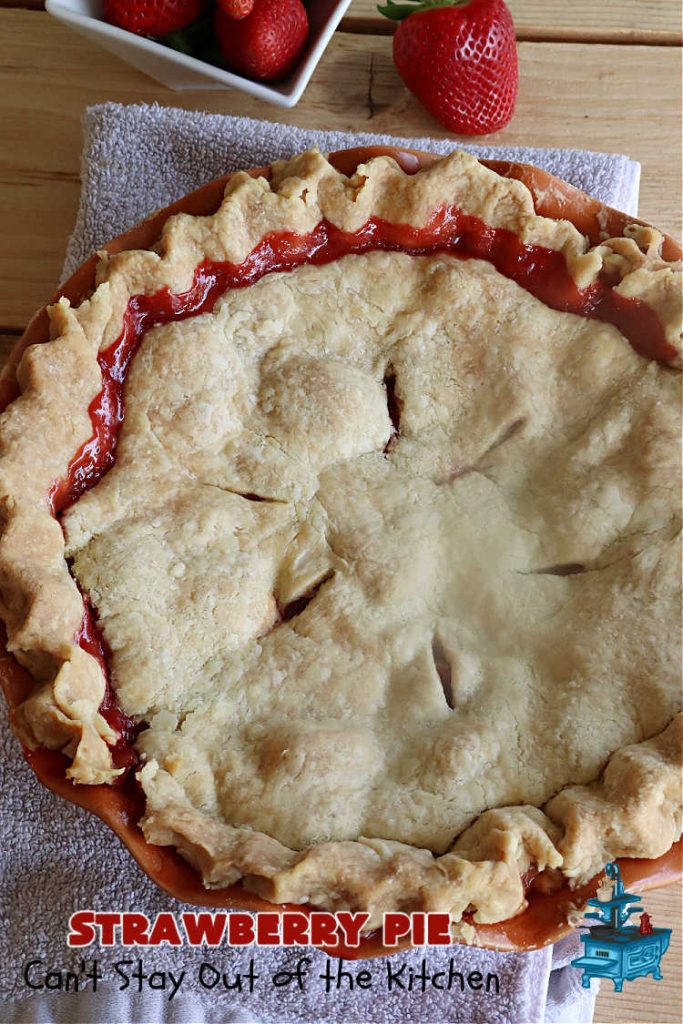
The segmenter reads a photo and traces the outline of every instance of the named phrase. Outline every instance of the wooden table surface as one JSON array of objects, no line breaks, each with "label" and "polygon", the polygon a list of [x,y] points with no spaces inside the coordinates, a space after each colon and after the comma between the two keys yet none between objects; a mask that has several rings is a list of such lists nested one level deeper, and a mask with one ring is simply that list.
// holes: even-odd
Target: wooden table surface
[{"label": "wooden table surface", "polygon": [[[377,15],[375,0],[355,0],[322,59],[301,102],[291,112],[266,105],[237,92],[171,92],[63,27],[44,12],[40,0],[0,0],[0,218],[5,239],[0,250],[0,357],[56,285],[79,194],[80,119],[84,106],[107,100],[126,102],[153,101],[166,105],[253,116],[305,126],[449,137],[403,86],[391,63],[391,24]],[[520,91],[517,112],[507,129],[482,141],[492,143],[585,148],[626,154],[642,163],[640,215],[680,238],[681,232],[681,16],[679,0],[574,0],[564,3],[541,0],[509,0],[519,37]],[[626,985],[622,994],[600,993],[595,1021],[682,1022],[680,963],[681,890],[678,885],[646,898],[656,923],[673,927],[672,949],[663,962],[664,980],[656,984],[649,979]]]}]

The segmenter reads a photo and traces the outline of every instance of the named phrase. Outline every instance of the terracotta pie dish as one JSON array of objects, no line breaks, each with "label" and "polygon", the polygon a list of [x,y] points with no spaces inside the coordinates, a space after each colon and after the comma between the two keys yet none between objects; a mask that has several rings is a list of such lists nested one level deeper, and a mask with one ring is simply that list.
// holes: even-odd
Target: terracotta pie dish
[{"label": "terracotta pie dish", "polygon": [[[185,902],[217,908],[241,908],[253,910],[293,909],[294,904],[272,903],[240,885],[206,889],[198,871],[171,846],[151,845],[137,825],[144,812],[144,797],[130,775],[122,785],[76,785],[65,776],[70,760],[58,751],[39,746],[32,750],[24,743],[25,756],[41,782],[56,793],[98,815],[119,836],[143,870],[160,887]],[[530,950],[553,942],[572,929],[569,920],[595,890],[596,878],[577,888],[547,882],[550,877],[530,870],[525,880],[527,907],[516,916],[493,924],[476,924],[476,944],[496,950]],[[596,247],[604,238],[619,238],[641,222],[609,208],[549,174],[531,166],[493,161],[484,164],[502,177],[521,180],[531,192],[537,215],[557,220],[568,220]],[[231,175],[206,185],[144,221],[104,247],[109,254],[153,247],[169,215],[180,213],[203,217],[216,213]],[[657,859],[626,858],[619,861],[625,886],[641,891],[669,884],[681,876],[681,841]],[[378,147],[341,151],[330,156],[330,164],[350,177],[359,165],[376,156],[391,156],[408,175],[433,164],[433,155]],[[11,355],[0,380],[0,408],[4,409],[20,392],[15,373],[26,347],[51,339],[47,306],[34,317]],[[11,709],[16,710],[35,689],[34,677],[3,648],[0,664],[0,680]],[[64,295],[74,307],[92,294],[96,284],[97,257],[93,256],[78,269],[51,302]],[[334,953],[351,959],[387,954],[378,932],[368,935],[357,949],[334,949]],[[661,257],[670,263],[681,258],[681,249],[671,238],[663,236]],[[247,171],[253,177],[271,177],[270,167]]]}]

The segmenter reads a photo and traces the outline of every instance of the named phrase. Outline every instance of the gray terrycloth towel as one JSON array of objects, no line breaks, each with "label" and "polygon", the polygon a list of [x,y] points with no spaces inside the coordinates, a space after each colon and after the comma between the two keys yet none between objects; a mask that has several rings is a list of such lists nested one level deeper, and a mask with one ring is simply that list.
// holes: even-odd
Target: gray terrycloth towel
[{"label": "gray terrycloth towel", "polygon": [[[65,945],[68,917],[77,909],[142,911],[152,918],[160,911],[182,912],[184,905],[159,891],[138,868],[116,837],[96,818],[54,796],[36,782],[3,715],[0,719],[0,980],[0,1022],[49,1022],[126,1024],[253,1021],[264,1024],[309,1022],[398,1024],[404,1022],[470,1024],[530,1024],[592,1021],[596,990],[581,989],[579,972],[567,964],[581,950],[577,934],[553,947],[525,954],[499,954],[467,947],[420,949],[394,955],[390,962],[418,970],[424,958],[431,972],[447,968],[449,959],[463,976],[475,971],[498,975],[500,991],[387,991],[385,961],[356,962],[354,969],[368,968],[373,976],[373,989],[326,993],[318,976],[329,958],[315,950],[258,949],[230,950],[88,948],[77,952]],[[241,167],[261,165],[317,144],[324,152],[347,146],[382,142],[445,153],[453,148],[451,142],[307,130],[254,120],[140,105],[106,104],[86,111],[81,203],[65,266],[66,275],[96,248],[145,216],[212,178]],[[537,163],[611,205],[636,213],[639,165],[625,157],[574,150],[547,150],[466,146],[475,154]],[[301,956],[311,957],[310,983],[303,993],[261,985],[252,994],[202,990],[194,977],[204,959],[233,975],[254,959],[256,972],[265,980]],[[81,960],[97,959],[108,980],[95,992],[30,994],[21,977],[27,960],[41,960],[45,969],[64,968],[78,971]],[[187,971],[182,990],[170,1003],[165,992],[119,992],[114,962],[140,956],[148,971]]]},{"label": "gray terrycloth towel", "polygon": [[609,205],[636,216],[641,165],[625,156],[574,149],[545,149],[525,147],[466,145],[445,140],[306,129],[264,121],[141,104],[128,106],[108,103],[86,109],[84,117],[85,143],[82,164],[82,195],[76,223],[67,251],[63,277],[67,276],[97,248],[148,215],[208,181],[232,171],[266,164],[316,146],[324,153],[353,146],[384,144],[446,154],[459,147],[479,157],[532,163],[558,176]]}]

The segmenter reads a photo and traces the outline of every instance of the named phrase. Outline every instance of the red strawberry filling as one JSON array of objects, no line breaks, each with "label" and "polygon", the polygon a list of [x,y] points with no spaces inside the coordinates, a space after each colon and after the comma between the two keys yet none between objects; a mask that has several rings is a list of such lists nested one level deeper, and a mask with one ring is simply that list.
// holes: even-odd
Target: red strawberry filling
[{"label": "red strawberry filling", "polygon": [[118,734],[119,738],[112,750],[112,759],[116,768],[130,769],[137,765],[138,757],[132,745],[142,726],[137,724],[123,712],[117,702],[115,694],[111,685],[108,664],[110,652],[100,629],[97,624],[94,612],[87,598],[84,596],[84,611],[82,623],[77,636],[79,646],[99,662],[106,681],[105,695],[99,709],[100,713],[110,727]]}]

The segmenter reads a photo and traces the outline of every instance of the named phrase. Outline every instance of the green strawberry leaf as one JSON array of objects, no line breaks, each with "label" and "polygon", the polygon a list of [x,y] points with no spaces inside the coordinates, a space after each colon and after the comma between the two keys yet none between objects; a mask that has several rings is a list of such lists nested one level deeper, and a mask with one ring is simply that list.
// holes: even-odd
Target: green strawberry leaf
[{"label": "green strawberry leaf", "polygon": [[161,38],[157,41],[171,48],[187,55],[201,59],[205,59],[203,55],[207,45],[207,41],[213,39],[212,22],[211,15],[208,11],[185,28]]},{"label": "green strawberry leaf", "polygon": [[416,11],[417,7],[411,7],[406,4],[398,4],[393,2],[393,0],[387,0],[387,4],[383,6],[377,5],[378,12],[391,20],[400,21]]},{"label": "green strawberry leaf", "polygon": [[187,55],[195,56],[195,49],[193,45],[192,40],[188,38],[187,29],[185,29],[169,34],[158,41],[171,48]]},{"label": "green strawberry leaf", "polygon": [[442,7],[459,7],[470,0],[408,0],[402,3],[395,3],[394,0],[388,0],[384,6],[377,5],[377,9],[379,13],[388,18],[395,21],[401,21],[413,14],[420,12]]}]

